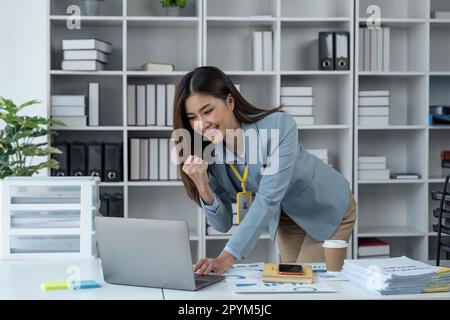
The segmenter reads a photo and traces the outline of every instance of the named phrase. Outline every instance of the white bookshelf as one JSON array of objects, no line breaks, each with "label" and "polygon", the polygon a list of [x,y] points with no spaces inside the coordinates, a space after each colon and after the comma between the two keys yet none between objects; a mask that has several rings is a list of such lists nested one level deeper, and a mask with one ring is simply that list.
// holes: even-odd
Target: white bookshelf
[{"label": "white bookshelf", "polygon": [[[378,5],[381,9],[381,25],[391,27],[390,64],[391,70],[384,72],[368,72],[355,68],[355,105],[354,164],[355,191],[359,205],[359,214],[354,245],[359,237],[378,237],[390,244],[392,255],[408,254],[414,258],[435,260],[436,235],[432,230],[432,226],[436,221],[431,212],[437,205],[429,196],[430,191],[441,189],[444,181],[440,174],[440,161],[439,154],[442,149],[450,148],[450,137],[448,127],[428,125],[429,104],[438,103],[450,103],[450,97],[446,89],[450,83],[450,66],[445,58],[450,52],[448,42],[449,20],[430,19],[430,13],[434,10],[450,11],[450,2],[437,0],[400,0],[396,1],[376,0],[355,0],[357,16],[355,29],[366,22],[366,9],[368,5]],[[390,125],[386,127],[358,127],[358,94],[359,90],[390,90]],[[366,181],[358,179],[358,159],[359,155],[380,155],[387,156],[387,166],[392,172],[401,171],[413,171],[419,173],[421,178],[417,180],[398,181],[393,179],[378,181]],[[355,65],[359,65],[359,50],[355,50],[356,60]],[[355,37],[355,47],[359,49],[359,37]]]},{"label": "white bookshelf", "polygon": [[[128,140],[133,137],[170,137],[171,127],[130,127],[126,122],[127,84],[152,83],[177,83],[185,73],[200,65],[216,65],[226,72],[234,82],[240,84],[242,94],[258,107],[271,108],[279,105],[281,86],[289,85],[314,86],[315,125],[299,127],[299,140],[307,149],[328,148],[331,165],[343,174],[351,184],[359,205],[359,219],[354,231],[353,246],[359,237],[378,236],[392,244],[393,254],[408,254],[415,258],[427,259],[433,257],[431,247],[433,241],[431,209],[434,205],[428,200],[430,190],[440,187],[444,180],[438,174],[440,149],[450,147],[450,129],[428,126],[428,105],[434,103],[450,103],[450,96],[445,89],[450,83],[450,65],[445,58],[450,54],[450,48],[438,39],[449,39],[450,21],[429,19],[431,9],[450,10],[446,1],[428,0],[191,0],[180,17],[165,17],[158,0],[113,0],[105,5],[99,17],[82,17],[82,31],[74,32],[65,29],[65,7],[70,3],[81,4],[81,0],[50,0],[49,22],[50,43],[49,72],[50,94],[83,94],[89,81],[99,81],[101,90],[106,89],[108,93],[102,98],[100,127],[66,128],[59,130],[60,140],[108,141],[123,142],[123,182],[101,184],[102,191],[123,193],[124,199],[124,217],[186,219],[190,228],[193,259],[218,254],[230,236],[206,236],[206,220],[199,209],[187,197],[180,181],[128,181]],[[384,72],[368,72],[358,70],[358,32],[359,23],[365,23],[365,8],[370,4],[378,4],[382,10],[382,24],[391,27],[391,70]],[[85,37],[99,37],[114,44],[111,62],[104,71],[92,72],[61,71],[61,39]],[[319,71],[317,65],[318,31],[339,30],[350,32],[350,71]],[[385,88],[391,90],[391,117],[389,127],[358,127],[357,91]],[[388,167],[393,171],[417,171],[422,179],[411,181],[359,181],[357,156],[372,152],[388,155]],[[268,71],[253,71],[252,66],[252,30],[273,30],[274,58],[273,70]],[[274,244],[263,235],[249,261],[274,260],[278,256]],[[138,69],[147,60],[175,63],[175,72],[146,72]],[[175,41],[184,51],[173,50]],[[444,54],[439,55],[435,49],[434,42]]]},{"label": "white bookshelf", "polygon": [[[185,73],[201,65],[216,65],[225,71],[235,83],[239,83],[244,96],[259,107],[271,108],[279,105],[281,86],[288,85],[314,86],[315,94],[315,113],[316,125],[299,128],[300,141],[307,148],[328,148],[330,163],[352,183],[353,111],[353,60],[349,71],[319,71],[317,65],[318,31],[337,30],[349,31],[353,40],[353,0],[263,0],[228,1],[210,0],[191,0],[180,17],[165,17],[158,0],[114,0],[110,6],[106,2],[99,17],[83,16],[81,20],[82,30],[72,32],[65,29],[65,8],[70,2],[50,0],[49,25],[51,53],[49,59],[50,94],[86,94],[85,89],[89,81],[99,81],[101,90],[100,127],[61,128],[57,139],[68,141],[114,141],[123,143],[123,182],[100,183],[101,191],[122,193],[124,197],[124,218],[157,218],[186,220],[189,226],[193,260],[206,256],[215,256],[223,247],[230,236],[206,236],[206,222],[200,210],[187,198],[181,181],[128,181],[128,140],[133,137],[170,137],[171,127],[141,127],[127,126],[126,115],[126,96],[127,84],[154,83],[177,83]],[[111,61],[103,71],[91,72],[61,71],[61,39],[96,37],[114,43]],[[253,30],[273,30],[274,65],[272,71],[253,71],[251,57],[252,47],[251,34]],[[270,242],[268,234],[263,234],[254,251],[245,261],[277,260],[276,244]],[[138,69],[147,60],[165,61],[175,64],[175,72],[146,72]],[[173,50],[174,42],[184,49],[182,54],[177,50]],[[79,0],[72,4],[82,4]]]},{"label": "white bookshelf", "polygon": [[[450,46],[446,45],[449,39],[450,24],[449,20],[429,18],[429,24],[429,46],[430,50],[429,55],[429,66],[428,75],[429,88],[428,92],[430,105],[438,104],[450,104],[450,96],[447,89],[450,82],[450,65],[444,57],[450,53]],[[450,134],[449,127],[427,125],[429,141],[428,142],[428,188],[429,192],[436,190],[442,190],[445,179],[440,175],[440,161],[439,154],[442,149],[450,149]],[[433,210],[436,206],[436,201],[432,201],[429,193],[427,196],[429,221],[428,226],[428,235],[429,259],[436,260],[437,233],[433,231],[432,226],[437,220],[433,215]],[[450,2],[441,0],[429,0],[430,11],[450,11]],[[441,259],[447,258],[442,254]]]}]

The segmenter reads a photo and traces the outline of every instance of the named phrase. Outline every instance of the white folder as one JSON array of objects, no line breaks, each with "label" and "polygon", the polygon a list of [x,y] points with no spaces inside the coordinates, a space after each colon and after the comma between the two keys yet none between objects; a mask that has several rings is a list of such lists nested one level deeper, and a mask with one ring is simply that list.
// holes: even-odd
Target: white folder
[{"label": "white folder", "polygon": [[145,126],[146,124],[146,86],[144,85],[138,85],[137,88],[137,125],[140,126]]},{"label": "white folder", "polygon": [[165,138],[160,138],[159,141],[159,180],[168,180],[168,176],[169,168],[168,170],[169,162],[169,150],[168,143],[169,139]]},{"label": "white folder", "polygon": [[131,140],[130,138],[130,180],[139,180],[140,178],[140,139],[136,138],[132,138]]},{"label": "white folder", "polygon": [[155,126],[156,124],[156,86],[153,84],[148,84],[146,88],[146,125],[151,126]]},{"label": "white folder", "polygon": [[156,103],[157,109],[157,125],[160,126],[166,126],[166,85],[164,84],[158,84],[157,87],[157,98],[156,96],[157,105]]},{"label": "white folder", "polygon": [[140,179],[143,180],[148,180],[149,178],[149,152],[149,148],[148,139],[140,139]]},{"label": "white folder", "polygon": [[173,126],[173,116],[174,106],[175,88],[175,84],[168,84],[166,85],[167,99],[166,103],[167,109],[167,126]]},{"label": "white folder", "polygon": [[89,115],[88,120],[89,122],[89,126],[99,126],[99,102],[100,104],[99,97],[99,83],[89,83]]},{"label": "white folder", "polygon": [[149,141],[149,179],[152,180],[158,180],[159,174],[159,168],[158,164],[159,160],[159,145],[158,138],[150,138]]}]

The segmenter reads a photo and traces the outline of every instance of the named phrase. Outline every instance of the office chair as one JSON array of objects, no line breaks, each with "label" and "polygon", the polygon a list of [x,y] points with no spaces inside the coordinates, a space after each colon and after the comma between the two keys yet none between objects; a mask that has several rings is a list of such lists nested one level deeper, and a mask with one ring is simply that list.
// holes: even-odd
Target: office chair
[{"label": "office chair", "polygon": [[437,246],[437,251],[436,266],[440,266],[440,255],[443,250],[446,254],[446,259],[449,259],[450,247],[450,243],[443,240],[442,234],[450,235],[450,192],[449,188],[450,173],[445,180],[444,186],[442,191],[432,191],[431,195],[433,200],[440,201],[439,207],[433,210],[433,215],[438,219],[437,224],[433,224],[433,229],[437,234],[438,239]]}]

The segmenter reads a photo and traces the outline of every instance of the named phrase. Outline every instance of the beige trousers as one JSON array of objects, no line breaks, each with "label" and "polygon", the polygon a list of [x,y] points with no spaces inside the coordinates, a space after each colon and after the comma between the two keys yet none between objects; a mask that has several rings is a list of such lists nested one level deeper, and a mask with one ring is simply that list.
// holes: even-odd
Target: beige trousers
[{"label": "beige trousers", "polygon": [[[321,241],[317,241],[312,238],[297,224],[281,210],[280,222],[279,223],[277,235],[277,241],[282,263],[294,263],[317,262],[324,262],[324,252]],[[335,232],[330,238],[332,240],[344,240],[348,242],[351,236],[357,215],[357,204],[351,191],[349,205],[341,223]]]}]

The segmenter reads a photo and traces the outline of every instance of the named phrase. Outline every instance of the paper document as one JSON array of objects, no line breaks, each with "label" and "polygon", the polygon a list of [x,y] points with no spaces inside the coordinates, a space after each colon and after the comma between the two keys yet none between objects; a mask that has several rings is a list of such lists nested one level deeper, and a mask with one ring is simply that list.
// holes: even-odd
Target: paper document
[{"label": "paper document", "polygon": [[314,293],[337,292],[323,281],[316,277],[316,278],[313,284],[270,283],[262,282],[264,263],[256,263],[254,264],[235,264],[224,274],[225,280],[233,292],[238,293]]}]

